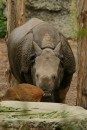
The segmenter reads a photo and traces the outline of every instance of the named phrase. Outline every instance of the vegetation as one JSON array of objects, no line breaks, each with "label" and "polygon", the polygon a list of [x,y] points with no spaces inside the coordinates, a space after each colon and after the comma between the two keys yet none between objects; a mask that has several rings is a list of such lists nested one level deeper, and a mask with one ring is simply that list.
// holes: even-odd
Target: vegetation
[{"label": "vegetation", "polygon": [[0,38],[1,38],[5,37],[7,29],[7,20],[3,15],[4,5],[3,5],[1,0],[0,1]]},{"label": "vegetation", "polygon": [[[1,116],[3,112],[6,112],[7,113],[6,116],[8,118],[16,118],[20,119],[22,117],[23,119],[23,116],[26,120],[27,119],[26,115],[27,117],[28,115],[28,119],[40,118],[41,119],[52,119],[56,118],[56,119],[60,118],[64,118],[73,117],[78,115],[80,114],[75,114],[69,113],[69,112],[64,110],[60,112],[57,110],[52,111],[48,112],[34,112],[30,109],[25,109],[25,110],[18,108],[8,107],[2,106],[1,105],[0,110]],[[8,113],[9,112],[15,112],[15,114],[13,113],[9,113],[9,116]]]},{"label": "vegetation", "polygon": [[76,1],[74,0],[72,0],[70,11],[71,11],[71,17],[70,15],[71,21],[72,30],[74,38],[75,39],[77,39],[78,32],[77,21],[77,14],[76,5]]}]

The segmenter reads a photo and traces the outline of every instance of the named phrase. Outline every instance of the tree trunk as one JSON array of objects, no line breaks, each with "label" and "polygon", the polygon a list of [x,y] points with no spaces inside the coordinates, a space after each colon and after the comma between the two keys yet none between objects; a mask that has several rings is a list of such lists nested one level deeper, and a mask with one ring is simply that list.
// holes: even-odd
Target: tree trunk
[{"label": "tree trunk", "polygon": [[[24,23],[25,19],[25,7],[24,2],[26,1],[22,0],[7,0],[7,13],[8,11],[7,16],[7,39],[8,39],[9,35],[11,32],[13,30],[20,25]],[[15,86],[13,85],[17,84],[17,82],[13,76],[11,72],[10,67],[9,67],[6,72],[5,74],[6,74],[8,81],[10,87]],[[7,40],[5,40],[7,41],[9,40]]]},{"label": "tree trunk", "polygon": [[8,16],[8,21],[7,25],[8,37],[10,33],[10,32],[18,26],[24,23],[25,19],[25,11],[24,0],[7,0],[7,6],[8,14],[7,18]]},{"label": "tree trunk", "polygon": [[77,105],[82,107],[86,109],[87,109],[87,0],[79,0],[75,1],[77,2],[77,18],[79,31],[78,40],[78,62],[77,67],[78,65],[77,70]]}]

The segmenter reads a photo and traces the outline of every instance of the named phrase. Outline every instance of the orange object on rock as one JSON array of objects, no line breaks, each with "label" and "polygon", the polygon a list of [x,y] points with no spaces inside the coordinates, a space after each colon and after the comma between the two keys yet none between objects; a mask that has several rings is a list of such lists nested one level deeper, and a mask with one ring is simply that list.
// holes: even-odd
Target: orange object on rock
[{"label": "orange object on rock", "polygon": [[43,90],[37,87],[30,84],[19,84],[19,85],[12,87],[7,90],[5,94],[1,99],[1,101],[11,100],[22,101],[38,102],[39,102],[44,95],[44,94]]}]

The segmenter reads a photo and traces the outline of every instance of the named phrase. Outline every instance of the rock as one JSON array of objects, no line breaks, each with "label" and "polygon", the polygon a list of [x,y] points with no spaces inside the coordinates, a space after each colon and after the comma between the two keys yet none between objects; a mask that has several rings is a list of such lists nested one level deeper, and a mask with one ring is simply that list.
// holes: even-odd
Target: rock
[{"label": "rock", "polygon": [[[87,130],[87,110],[84,109],[80,107],[76,106],[69,106],[65,104],[54,103],[50,103],[34,102],[28,102],[10,101],[2,101],[4,102],[0,102],[0,130],[8,129],[11,130],[19,130],[17,129],[25,130],[29,130],[29,128],[45,128],[47,130]],[[16,110],[16,113],[13,109],[12,112],[7,112],[8,111],[12,109],[13,106]],[[32,119],[30,119],[31,113],[34,114]],[[25,112],[24,114],[21,110],[25,110],[26,109],[27,111],[24,111]],[[47,116],[46,113],[51,113],[50,117],[49,114]],[[55,112],[57,112],[57,116],[56,117]],[[39,116],[34,117],[35,114]],[[17,112],[17,110],[19,110],[21,111]],[[52,116],[52,112],[54,112],[53,114]],[[11,107],[11,108],[7,108],[9,107]],[[3,112],[1,111],[2,109],[3,111]],[[16,108],[21,108],[19,109]],[[41,115],[42,112],[42,117]],[[30,110],[29,112],[28,110]],[[25,114],[25,116],[23,115]],[[5,108],[6,106],[6,109]],[[7,109],[7,111],[6,110]]]},{"label": "rock", "polygon": [[[51,24],[60,31],[68,38],[74,38],[75,33],[73,28],[76,28],[75,17],[74,17],[72,21],[72,15],[76,15],[74,14],[72,14],[71,7],[72,5],[72,0],[26,0],[25,4],[26,8],[26,21],[34,17],[35,19],[35,17],[44,20],[42,21],[46,21],[50,23]],[[7,10],[5,7],[3,14],[6,18],[7,16]],[[3,3],[6,7],[6,0],[3,0]],[[74,6],[72,10],[74,10],[75,7]],[[74,3],[76,1],[74,0],[73,0]],[[74,24],[73,26],[72,28],[72,24]]]},{"label": "rock", "polygon": [[6,8],[7,4],[7,1],[6,0],[2,0],[2,3],[4,7],[3,14],[3,16],[7,18],[7,14],[8,10],[7,12],[7,6]]},{"label": "rock", "polygon": [[6,1],[8,0],[2,0],[2,3],[6,6],[7,1],[6,3]]},{"label": "rock", "polygon": [[3,12],[4,17],[8,18],[7,17],[7,8],[5,8]]},{"label": "rock", "polygon": [[50,23],[51,24],[60,31],[68,38],[72,38],[74,34],[73,35],[71,24],[71,13],[70,9],[72,2],[72,0],[62,0],[64,1],[58,0],[36,0],[38,1],[34,0],[33,1],[31,0],[26,0],[26,16],[27,20],[33,17],[36,17],[43,20],[44,21],[46,21]]}]

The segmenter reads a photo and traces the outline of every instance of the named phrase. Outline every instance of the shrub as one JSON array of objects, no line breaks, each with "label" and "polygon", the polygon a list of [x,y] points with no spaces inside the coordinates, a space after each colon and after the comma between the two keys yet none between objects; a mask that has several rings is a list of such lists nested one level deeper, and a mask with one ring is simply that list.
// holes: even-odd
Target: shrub
[{"label": "shrub", "polygon": [[0,1],[0,38],[1,38],[5,37],[7,29],[7,20],[3,15],[4,5],[3,5],[1,0]]}]

